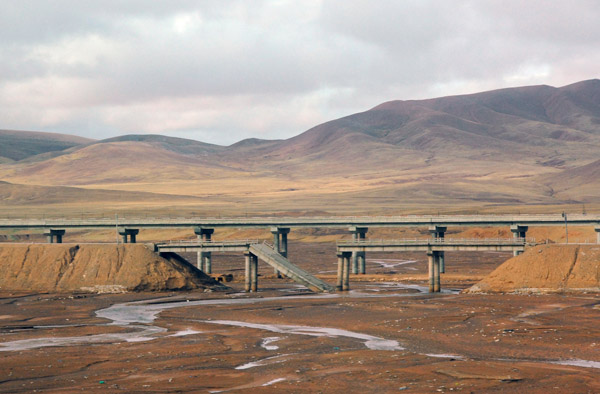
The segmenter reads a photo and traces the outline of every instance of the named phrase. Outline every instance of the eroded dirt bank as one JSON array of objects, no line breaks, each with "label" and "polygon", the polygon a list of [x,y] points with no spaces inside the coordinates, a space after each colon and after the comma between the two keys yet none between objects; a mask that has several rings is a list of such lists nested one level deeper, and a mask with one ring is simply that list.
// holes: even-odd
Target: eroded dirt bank
[{"label": "eroded dirt bank", "polygon": [[2,244],[0,248],[0,291],[78,292],[160,291],[223,288],[218,283],[175,255],[160,256],[152,251],[149,246],[142,244],[23,244]]},{"label": "eroded dirt bank", "polygon": [[[600,391],[600,330],[597,323],[600,316],[600,298],[596,295],[483,295],[461,294],[430,295],[394,284],[355,284],[354,291],[344,295],[314,295],[297,293],[293,285],[263,282],[263,290],[256,295],[203,293],[167,294],[159,300],[156,294],[87,295],[80,298],[46,295],[18,296],[6,294],[0,300],[0,336],[3,346],[24,340],[132,333],[138,335],[128,339],[21,350],[3,351],[0,360],[0,390],[6,392],[76,392],[92,390],[115,392],[290,392],[298,393],[337,392],[523,392],[534,393],[561,392],[593,393]],[[96,310],[144,298],[153,300],[146,307],[124,308],[95,314]],[[139,322],[123,325],[103,325],[111,321],[106,316]],[[367,343],[374,338],[383,341],[385,350],[369,347]],[[163,331],[148,335],[143,327],[160,327]]]},{"label": "eroded dirt bank", "polygon": [[525,253],[505,262],[481,281],[470,288],[469,292],[573,292],[584,292],[589,291],[600,292],[600,245],[541,245],[527,249]]}]

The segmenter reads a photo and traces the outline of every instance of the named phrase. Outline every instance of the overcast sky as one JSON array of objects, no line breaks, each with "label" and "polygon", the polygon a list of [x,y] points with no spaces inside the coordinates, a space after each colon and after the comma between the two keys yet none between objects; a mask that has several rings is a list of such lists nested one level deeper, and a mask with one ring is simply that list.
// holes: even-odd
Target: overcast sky
[{"label": "overcast sky", "polygon": [[271,139],[289,138],[323,122],[368,109],[383,102],[396,99],[416,99],[468,93],[505,87],[540,84],[560,86],[600,76],[600,0],[500,0],[496,1],[358,0],[274,0],[124,1],[94,0],[14,1],[0,1],[0,129],[51,131],[100,139],[117,135],[152,133],[193,139],[227,145],[248,137]]}]

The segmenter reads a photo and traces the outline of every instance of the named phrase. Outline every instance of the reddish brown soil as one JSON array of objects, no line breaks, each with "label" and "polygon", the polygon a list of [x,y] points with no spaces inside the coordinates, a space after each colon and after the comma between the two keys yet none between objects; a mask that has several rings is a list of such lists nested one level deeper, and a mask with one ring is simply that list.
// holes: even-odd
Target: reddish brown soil
[{"label": "reddish brown soil", "polygon": [[[242,305],[197,305],[164,310],[152,324],[168,330],[149,341],[86,344],[0,352],[0,392],[77,392],[92,390],[106,392],[199,392],[220,391],[277,393],[350,392],[437,392],[594,393],[600,391],[600,369],[555,364],[550,361],[581,359],[600,363],[599,295],[538,295],[422,294],[367,281],[360,282],[353,276],[351,286],[355,291],[338,297],[290,298],[295,285],[287,281],[267,279],[273,270],[261,264],[260,292],[255,295],[193,292],[189,293],[138,293],[71,296],[0,294],[0,342],[39,338],[81,336],[103,333],[134,332],[137,328],[103,324],[109,321],[95,316],[93,311],[126,301],[165,298],[162,302],[186,300],[277,296],[277,299]],[[208,323],[212,320],[231,320],[248,323],[296,325],[335,328],[397,341],[405,350],[370,350],[360,338],[314,336],[272,332],[261,329]],[[460,289],[491,272],[509,256],[505,254],[450,254],[446,256],[448,271],[442,278],[442,285]],[[416,284],[426,271],[424,256],[414,255],[368,255],[371,281],[411,277]],[[290,258],[312,272],[334,269],[335,258],[329,254],[330,244],[305,246],[291,245]],[[242,268],[243,257],[214,254],[215,272]],[[379,258],[418,259],[418,263],[386,268],[373,262]],[[268,350],[260,344],[268,337],[278,337],[276,349]],[[245,363],[267,359],[264,365],[243,369],[235,369]],[[178,337],[168,336],[184,330],[194,330],[200,333]],[[426,354],[448,354],[454,356],[442,358]],[[241,283],[227,283],[240,290]],[[277,379],[286,379],[265,386]]]},{"label": "reddish brown soil", "polygon": [[0,289],[7,291],[21,291],[34,290],[44,292],[58,292],[73,291],[96,292],[143,291],[185,290],[212,288],[219,285],[213,280],[173,255],[158,256],[145,244],[127,244],[123,245],[105,244],[4,244],[0,246]]},{"label": "reddish brown soil", "polygon": [[600,245],[543,245],[530,248],[523,254],[507,261],[480,282],[468,290],[471,292],[508,292],[519,291],[570,292],[593,291],[600,292]]},{"label": "reddish brown soil", "polygon": [[[242,392],[358,392],[406,390],[410,392],[460,391],[471,392],[598,392],[600,385],[598,369],[552,364],[548,360],[579,359],[600,361],[598,320],[600,300],[597,296],[452,295],[440,296],[420,295],[415,297],[311,299],[293,299],[282,297],[277,300],[248,305],[183,307],[164,311],[155,323],[169,331],[148,342],[78,345],[67,347],[51,347],[3,353],[0,363],[0,390],[7,392],[104,390],[131,392],[197,392],[238,389]],[[126,330],[115,326],[94,326],[104,322],[92,314],[95,309],[115,303],[157,295],[128,294],[73,298],[47,295],[2,298],[2,341],[41,337],[85,335]],[[257,329],[205,323],[217,319],[270,324],[286,324],[340,328],[398,341],[406,350],[387,351],[366,349],[362,340],[342,337],[320,337],[275,333]],[[234,369],[242,364],[277,356],[271,364],[246,369]],[[278,336],[277,350],[268,350],[260,346],[264,338]],[[78,328],[30,328],[53,324],[83,324]],[[191,329],[202,333],[179,337],[166,337],[178,331]],[[205,298],[213,295],[186,294],[177,296],[190,299]],[[457,355],[453,358],[429,357],[429,353]],[[258,294],[264,296],[281,293],[271,289]],[[268,386],[260,386],[278,378],[287,379]]]}]

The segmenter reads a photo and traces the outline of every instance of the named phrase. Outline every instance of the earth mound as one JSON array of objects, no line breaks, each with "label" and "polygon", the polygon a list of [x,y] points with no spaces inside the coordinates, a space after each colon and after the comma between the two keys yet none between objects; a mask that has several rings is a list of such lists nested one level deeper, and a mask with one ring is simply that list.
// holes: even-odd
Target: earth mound
[{"label": "earth mound", "polygon": [[157,254],[148,246],[143,244],[105,245],[93,244],[34,244],[26,245],[0,245],[0,289],[14,291],[75,292],[105,292],[181,290],[204,289],[218,290],[226,288],[175,254]]},{"label": "earth mound", "polygon": [[529,249],[524,253],[505,262],[481,281],[465,291],[472,293],[484,292],[489,293],[516,292],[580,292],[585,291],[600,292],[600,245],[540,245]]}]

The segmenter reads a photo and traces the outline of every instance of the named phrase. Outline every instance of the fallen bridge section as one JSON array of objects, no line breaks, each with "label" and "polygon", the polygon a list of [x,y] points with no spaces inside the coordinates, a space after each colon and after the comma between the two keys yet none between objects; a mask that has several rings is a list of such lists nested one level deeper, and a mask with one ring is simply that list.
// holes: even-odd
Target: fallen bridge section
[{"label": "fallen bridge section", "polygon": [[316,292],[331,292],[335,290],[334,287],[323,281],[317,278],[293,264],[286,258],[265,244],[251,244],[248,251],[276,269],[284,275]]}]

